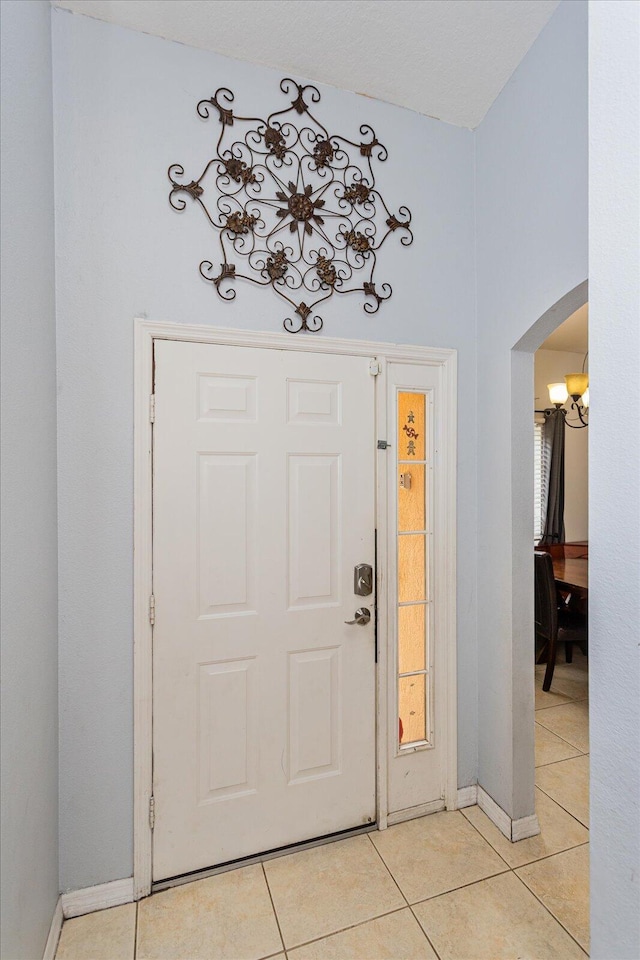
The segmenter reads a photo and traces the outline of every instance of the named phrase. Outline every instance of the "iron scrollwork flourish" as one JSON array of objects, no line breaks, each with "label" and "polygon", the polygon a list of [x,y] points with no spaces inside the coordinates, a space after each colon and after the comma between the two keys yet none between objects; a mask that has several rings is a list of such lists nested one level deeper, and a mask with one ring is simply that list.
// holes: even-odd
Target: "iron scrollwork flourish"
[{"label": "iron scrollwork flourish", "polygon": [[[369,125],[361,124],[359,142],[330,132],[310,112],[309,104],[320,103],[318,88],[286,78],[279,85],[286,96],[296,95],[288,108],[271,113],[266,119],[236,116],[233,111],[234,94],[227,88],[219,88],[213,97],[198,102],[197,113],[204,119],[216,114],[221,126],[215,153],[198,178],[185,183],[185,170],[179,163],[169,166],[170,204],[178,212],[186,208],[185,193],[202,208],[210,224],[219,232],[221,259],[219,270],[210,259],[200,262],[201,277],[212,283],[223,300],[234,300],[237,292],[225,282],[240,278],[271,288],[294,308],[294,316],[282,321],[287,332],[320,331],[324,321],[315,308],[334,294],[361,292],[365,295],[364,311],[372,315],[393,292],[388,282],[377,286],[374,277],[378,252],[390,234],[400,231],[403,247],[412,244],[411,213],[405,205],[392,214],[376,186],[373,161],[386,161],[388,153]],[[210,174],[215,200],[207,206],[205,179]],[[234,260],[245,257],[246,272],[240,272]]]}]

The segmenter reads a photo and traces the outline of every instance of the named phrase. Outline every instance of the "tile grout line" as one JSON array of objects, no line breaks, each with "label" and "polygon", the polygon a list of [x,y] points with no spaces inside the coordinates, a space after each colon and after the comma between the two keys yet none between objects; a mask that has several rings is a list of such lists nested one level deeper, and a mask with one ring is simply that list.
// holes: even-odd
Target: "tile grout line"
[{"label": "tile grout line", "polygon": [[[544,727],[544,723],[536,718],[535,714],[543,712],[542,710],[534,710],[534,721],[540,724],[541,727]],[[545,707],[544,709],[544,713],[548,713],[550,709],[551,710],[557,710],[559,707]],[[556,731],[550,728],[552,727],[545,727],[545,730],[550,730],[552,734]],[[571,703],[580,703],[585,701],[576,700],[572,700]],[[560,740],[566,739],[556,732],[556,736],[560,738]],[[568,704],[564,703],[560,705],[564,707],[569,706]],[[589,720],[587,716],[587,729],[589,726]],[[565,743],[571,743],[571,740],[566,740]]]},{"label": "tile grout line", "polygon": [[[522,863],[516,866],[511,866],[493,845],[479,830],[472,821],[468,820],[471,826],[473,826],[486,842],[490,844],[495,853],[507,864],[509,870],[514,871],[521,868],[550,858],[566,851],[574,849],[581,846],[588,845],[590,841],[590,839],[581,842],[545,855],[536,859]],[[567,811],[559,804],[556,804],[580,826],[589,833],[589,828],[587,827],[572,814]],[[553,798],[545,794],[553,803],[558,803]],[[535,839],[535,837],[525,838],[523,839]],[[524,841],[515,841],[519,843]],[[464,809],[462,812],[464,815]]]},{"label": "tile grout line", "polygon": [[[574,850],[580,847],[589,845],[590,841],[589,839],[562,849],[534,860],[523,863],[511,868],[512,871],[516,871],[523,868],[528,867],[564,853]],[[582,823],[579,825],[585,827]]]},{"label": "tile grout line", "polygon": [[[563,707],[572,704],[583,703],[589,700],[589,696],[576,698],[566,698],[565,702],[559,703],[548,704],[534,708],[534,713],[536,713],[559,707]],[[563,694],[555,694],[561,696],[567,696]]]},{"label": "tile grout line", "polygon": [[[564,737],[559,734],[551,728],[547,727],[544,723],[536,719],[534,722],[538,724],[542,727],[549,732],[553,733],[556,737],[566,743],[570,746],[577,750],[588,753],[590,751],[582,751],[582,749],[575,744],[572,743]],[[587,730],[588,728],[588,719],[587,721]]]},{"label": "tile grout line", "polygon": [[378,919],[381,919],[403,911],[410,906],[406,905],[360,921],[332,931],[294,945],[286,949],[293,951],[305,946],[320,942],[342,933],[352,930]]},{"label": "tile grout line", "polygon": [[[516,870],[533,864],[523,864],[522,867],[515,868],[511,868],[498,874],[491,875],[453,889],[441,893],[435,896],[409,905],[412,912],[420,924],[413,908],[424,903],[428,903],[439,898],[455,893],[459,890],[482,883],[497,876],[504,876],[505,873],[512,873],[525,888],[544,908],[548,913],[587,956],[589,956],[589,954],[564,925],[553,913],[547,905],[543,903],[535,893],[516,872]],[[589,846],[588,841],[577,846]],[[560,854],[567,851],[559,851]],[[541,861],[533,861],[534,864]],[[575,847],[568,849],[577,849]]]},{"label": "tile grout line", "polygon": [[[571,816],[586,829],[589,831],[590,827],[582,821],[574,814],[565,807],[555,798],[541,787],[537,782],[535,785],[537,789],[540,789],[542,793],[554,802],[564,810],[567,814]],[[578,759],[576,758],[570,758],[573,759]]]},{"label": "tile grout line", "polygon": [[412,915],[416,921],[425,938],[434,952],[438,960],[441,960],[440,956],[431,940],[413,910],[412,907],[397,881],[376,845],[373,841],[370,834],[368,836],[377,855],[393,881],[404,900]]},{"label": "tile grout line", "polygon": [[580,752],[573,756],[562,758],[564,759],[550,761],[547,763],[536,764],[535,769],[537,770],[547,766],[553,765],[564,762],[567,760],[572,760],[577,759],[580,757],[589,756],[589,753],[584,753]]},{"label": "tile grout line", "polygon": [[412,908],[419,905],[439,898],[458,891],[475,885],[496,877],[502,876],[506,873],[513,872],[511,868],[506,865],[505,869],[499,871],[458,886],[441,892],[430,897],[425,898],[408,905]]},{"label": "tile grout line", "polygon": [[367,835],[371,843],[376,854],[398,890],[400,894],[405,902],[406,906],[410,906],[407,898],[401,888],[398,882],[394,876],[376,845],[371,839],[370,835]]},{"label": "tile grout line", "polygon": [[[496,854],[505,864],[507,868],[507,869],[511,870],[512,868],[508,862],[500,853],[491,843],[481,832],[471,820],[465,815],[464,811],[465,807],[461,812],[467,822],[490,847],[492,851],[496,853]],[[493,875],[497,875],[499,874],[495,874]],[[473,882],[477,882],[479,881],[475,881]],[[480,811],[483,812],[484,814],[484,811]],[[480,809],[479,806],[478,809]],[[496,829],[498,829],[497,826]],[[505,839],[507,839],[506,836]]]},{"label": "tile grout line", "polygon": [[265,882],[274,914],[282,946],[282,952],[286,953],[286,949],[278,915],[266,872],[264,865],[264,862],[261,862],[261,866]]},{"label": "tile grout line", "polygon": [[541,905],[548,913],[587,956],[591,955],[567,928],[564,924],[526,883],[526,882],[513,871],[518,880],[524,887]]},{"label": "tile grout line", "polygon": [[138,944],[138,930],[139,908],[139,901],[135,901],[135,913],[134,936],[134,941],[133,960],[137,960]]},{"label": "tile grout line", "polygon": [[434,944],[428,935],[424,927],[417,916],[414,910],[412,905],[409,905],[409,909],[412,915],[418,924],[426,939],[433,951],[438,960],[441,960],[440,954],[438,952]]}]

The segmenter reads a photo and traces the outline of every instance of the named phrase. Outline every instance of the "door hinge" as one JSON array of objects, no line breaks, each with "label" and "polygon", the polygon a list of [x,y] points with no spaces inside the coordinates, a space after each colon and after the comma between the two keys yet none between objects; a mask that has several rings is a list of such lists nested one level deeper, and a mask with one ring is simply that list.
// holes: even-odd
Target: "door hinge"
[{"label": "door hinge", "polygon": [[152,594],[149,599],[149,621],[152,626],[155,624],[155,596]]},{"label": "door hinge", "polygon": [[149,800],[149,825],[151,830],[153,830],[155,826],[155,799],[152,795]]},{"label": "door hinge", "polygon": [[374,358],[369,360],[369,371],[371,376],[378,376],[382,371],[382,366],[380,361]]},{"label": "door hinge", "polygon": [[149,404],[149,419],[151,423],[155,423],[156,407],[156,399],[155,394],[151,394],[149,398],[150,403]]}]

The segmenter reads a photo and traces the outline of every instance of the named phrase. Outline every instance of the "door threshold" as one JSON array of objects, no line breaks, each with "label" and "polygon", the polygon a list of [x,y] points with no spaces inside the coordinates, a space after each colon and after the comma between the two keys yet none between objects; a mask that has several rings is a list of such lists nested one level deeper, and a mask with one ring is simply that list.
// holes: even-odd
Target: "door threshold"
[{"label": "door threshold", "polygon": [[210,867],[151,883],[151,894],[176,886],[218,875],[226,872],[266,861],[298,852],[378,830],[377,823],[370,823],[363,826],[356,827],[304,841],[276,848],[251,856],[230,861]]}]

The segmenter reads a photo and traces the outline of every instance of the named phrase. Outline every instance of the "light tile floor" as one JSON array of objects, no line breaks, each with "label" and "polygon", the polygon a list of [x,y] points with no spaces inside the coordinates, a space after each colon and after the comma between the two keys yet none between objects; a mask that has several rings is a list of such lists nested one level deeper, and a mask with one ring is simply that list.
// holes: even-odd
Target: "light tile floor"
[{"label": "light tile floor", "polygon": [[248,867],[158,893],[146,900],[65,921],[56,960],[286,960],[512,960],[517,957],[539,960],[584,960],[588,950],[588,687],[586,659],[576,652],[573,665],[557,664],[551,693],[541,692],[543,667],[536,667],[536,805],[542,835],[511,845],[478,807],[434,815]]}]

